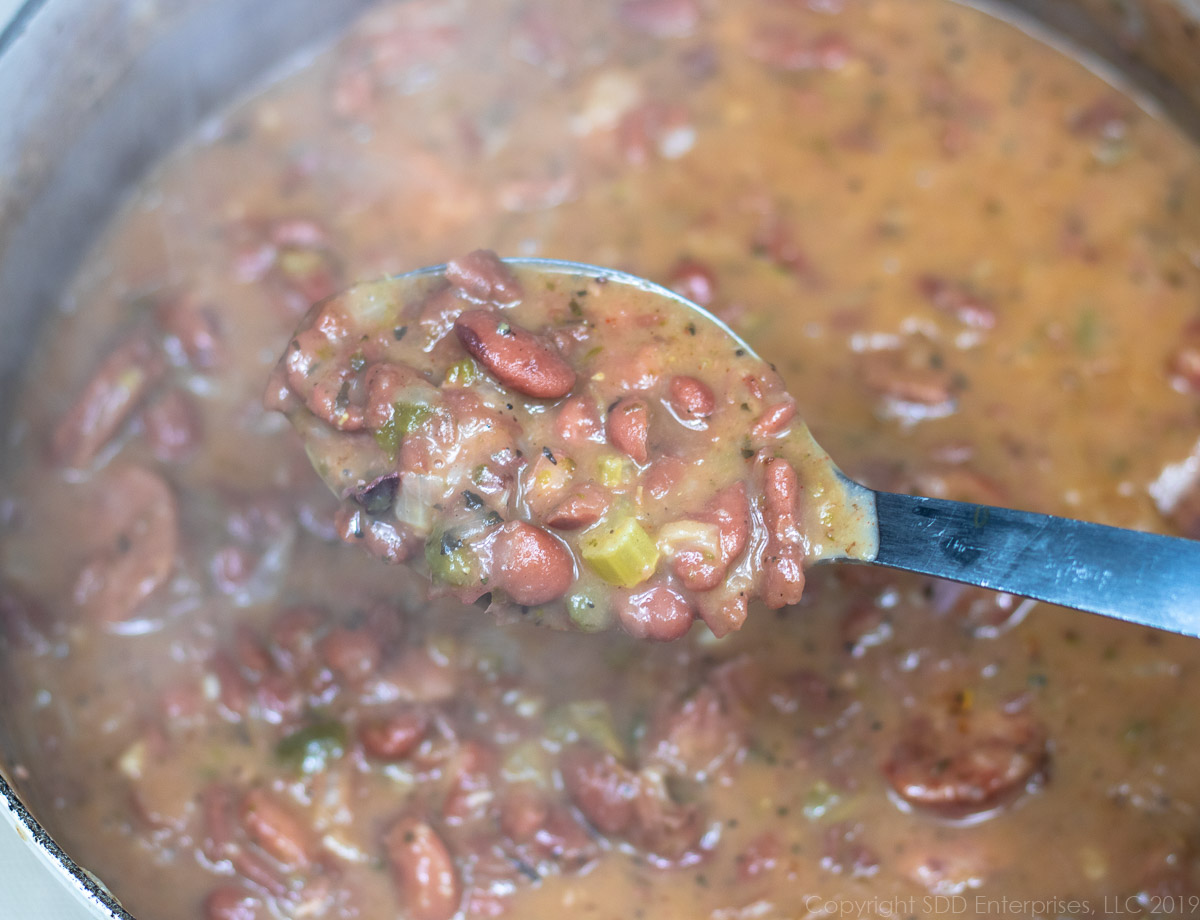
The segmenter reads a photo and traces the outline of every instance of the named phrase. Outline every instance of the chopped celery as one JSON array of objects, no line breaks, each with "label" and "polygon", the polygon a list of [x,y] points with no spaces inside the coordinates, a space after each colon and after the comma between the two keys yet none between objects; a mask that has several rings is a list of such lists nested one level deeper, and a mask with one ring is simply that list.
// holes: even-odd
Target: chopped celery
[{"label": "chopped celery", "polygon": [[426,543],[425,556],[431,578],[436,582],[460,587],[473,583],[476,579],[474,568],[475,557],[469,546],[451,533],[443,531],[435,531]]},{"label": "chopped celery", "polygon": [[548,754],[538,739],[529,739],[518,744],[508,752],[501,764],[500,771],[502,778],[509,783],[530,782],[542,788],[549,788],[552,783],[552,772]]},{"label": "chopped celery", "polygon": [[444,381],[446,385],[455,386],[469,386],[483,377],[479,368],[471,358],[466,358],[453,364],[447,369]]},{"label": "chopped celery", "polygon": [[607,603],[595,600],[586,593],[578,592],[567,596],[566,603],[570,618],[577,628],[585,632],[597,632],[608,628],[611,622],[611,616]]},{"label": "chopped celery", "polygon": [[395,404],[393,414],[384,425],[375,431],[374,438],[381,448],[394,457],[403,438],[414,431],[432,416],[432,410],[427,406],[417,403],[399,402]]},{"label": "chopped celery", "polygon": [[617,520],[605,520],[592,529],[581,543],[581,554],[585,562],[607,583],[631,589],[649,578],[654,572],[659,560],[659,552],[653,540],[633,517],[624,517]]},{"label": "chopped celery", "polygon": [[275,751],[276,757],[281,763],[297,772],[309,775],[321,772],[332,762],[344,755],[347,742],[347,734],[344,724],[334,720],[326,720],[310,724],[284,737],[277,745]]},{"label": "chopped celery", "polygon": [[568,744],[580,741],[588,741],[602,749],[610,752],[619,759],[625,756],[625,748],[615,728],[610,707],[607,703],[597,700],[571,702],[557,708],[547,716],[547,737],[560,744]]},{"label": "chopped celery", "polygon": [[621,486],[630,478],[632,471],[631,463],[627,459],[616,454],[604,453],[597,460],[600,483],[609,489]]}]

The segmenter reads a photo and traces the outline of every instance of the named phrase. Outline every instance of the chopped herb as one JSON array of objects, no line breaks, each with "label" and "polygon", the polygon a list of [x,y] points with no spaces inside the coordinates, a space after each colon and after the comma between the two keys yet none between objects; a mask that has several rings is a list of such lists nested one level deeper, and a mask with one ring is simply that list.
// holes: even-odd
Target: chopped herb
[{"label": "chopped herb", "polygon": [[542,452],[548,461],[553,465],[557,465],[558,462],[549,446],[544,446]]},{"label": "chopped herb", "polygon": [[476,493],[466,489],[462,494],[467,508],[471,510],[478,510],[484,506],[484,502],[481,496]]},{"label": "chopped herb", "polygon": [[393,328],[393,335],[395,340],[398,341],[402,340],[408,331],[407,325],[406,325]]},{"label": "chopped herb", "polygon": [[346,750],[347,736],[345,725],[335,720],[324,720],[309,725],[286,736],[277,744],[275,751],[276,758],[284,765],[296,772],[306,775],[312,775],[324,771],[329,764],[342,757]]}]

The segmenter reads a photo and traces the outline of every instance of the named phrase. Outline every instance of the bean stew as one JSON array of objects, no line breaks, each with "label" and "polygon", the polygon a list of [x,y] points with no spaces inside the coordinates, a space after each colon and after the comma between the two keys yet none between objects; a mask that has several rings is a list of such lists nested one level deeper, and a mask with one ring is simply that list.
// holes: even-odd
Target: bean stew
[{"label": "bean stew", "polygon": [[755,598],[773,610],[801,600],[806,563],[824,558],[871,557],[875,544],[873,502],[845,482],[796,416],[796,405],[776,373],[723,328],[670,296],[609,275],[572,274],[546,265],[511,267],[482,249],[448,263],[445,272],[363,283],[315,306],[301,323],[268,386],[267,404],[290,415],[319,474],[345,502],[336,522],[342,539],[390,562],[407,562],[458,599],[543,623],[593,632],[617,623],[632,635],[668,641],[685,635],[697,614],[717,637],[740,627]]},{"label": "bean stew", "polygon": [[[968,500],[1200,537],[1200,150],[1184,135],[1087,67],[984,11],[943,0],[412,0],[380,3],[337,41],[216,116],[137,185],[55,305],[7,430],[0,483],[0,756],[5,773],[56,839],[143,920],[447,920],[451,918],[769,920],[804,918],[1198,916],[1200,890],[1200,642],[871,565],[807,565],[830,538],[814,526],[807,492],[795,504],[809,544],[774,587],[765,580],[791,484],[826,483],[805,458],[802,419],[852,478],[878,489]],[[730,325],[778,375],[746,382],[736,353],[697,367],[688,328],[616,323],[609,349],[607,291],[584,278],[548,292],[472,250],[566,259],[630,271],[681,292]],[[450,262],[448,281],[394,301],[348,284]],[[650,590],[679,592],[703,622],[685,631],[691,608],[623,602]],[[516,605],[499,621],[464,603],[484,588]],[[449,464],[441,513],[415,487]],[[585,626],[626,625],[589,634],[535,626],[566,613]],[[607,553],[582,525],[596,512],[615,523]],[[434,569],[446,593],[433,598],[410,564]],[[262,400],[267,381],[303,435]],[[749,508],[745,551],[725,545]],[[733,590],[763,595],[743,615]]]}]

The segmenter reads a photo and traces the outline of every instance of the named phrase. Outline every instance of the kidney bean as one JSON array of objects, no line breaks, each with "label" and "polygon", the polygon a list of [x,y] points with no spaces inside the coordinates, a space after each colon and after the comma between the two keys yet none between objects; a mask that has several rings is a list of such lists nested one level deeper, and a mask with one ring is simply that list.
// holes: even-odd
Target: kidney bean
[{"label": "kidney bean", "polygon": [[500,825],[503,832],[508,838],[517,843],[521,843],[533,839],[537,832],[546,824],[551,809],[544,795],[532,788],[527,784],[520,784],[510,789],[502,801],[500,811]]},{"label": "kidney bean", "polygon": [[910,721],[884,767],[884,773],[895,792],[911,804],[958,816],[989,808],[1025,788],[1041,774],[1047,763],[1046,737],[1044,729],[1027,710],[1008,711],[1000,708],[935,717],[919,717]]},{"label": "kidney bean", "polygon": [[780,459],[774,459],[767,462],[765,469],[764,502],[763,515],[768,537],[763,563],[764,586],[763,599],[769,608],[774,609],[798,602],[803,592],[805,581],[802,565],[804,557],[801,533],[798,526],[796,505],[798,485],[796,472],[788,462]]},{"label": "kidney bean", "polygon": [[568,443],[588,441],[602,443],[604,439],[604,429],[595,406],[591,399],[583,395],[576,395],[567,399],[558,409],[558,417],[555,422],[557,435]]},{"label": "kidney bean", "polygon": [[1181,388],[1200,393],[1200,335],[1196,344],[1186,344],[1177,349],[1171,357],[1168,368],[1169,372]]},{"label": "kidney bean", "polygon": [[217,312],[213,307],[199,302],[192,295],[183,294],[160,301],[155,311],[155,318],[159,327],[164,332],[164,350],[175,365],[188,365],[200,370],[209,370],[219,365],[224,357],[224,335]]},{"label": "kidney bean", "polygon": [[52,436],[51,451],[54,462],[72,468],[87,467],[116,434],[166,373],[166,361],[159,347],[144,330],[137,330],[114,348],[102,362],[75,401],[59,422]]},{"label": "kidney bean", "polygon": [[525,395],[545,399],[555,399],[568,395],[575,383],[575,372],[550,342],[506,320],[498,312],[489,310],[471,310],[461,313],[453,328],[466,351],[479,361],[498,382]]},{"label": "kidney bean", "polygon": [[740,628],[748,615],[748,598],[745,590],[727,591],[723,589],[718,589],[700,594],[697,598],[697,609],[700,617],[716,637],[720,638]]},{"label": "kidney bean", "polygon": [[252,841],[289,871],[306,868],[312,861],[313,842],[310,830],[285,806],[263,789],[252,789],[243,799],[241,810],[242,825]]},{"label": "kidney bean", "polygon": [[492,744],[473,739],[468,739],[461,742],[445,771],[454,778],[442,808],[442,819],[449,825],[455,826],[479,820],[489,814],[494,796],[493,792],[494,778],[498,764],[497,750]]},{"label": "kidney bean", "polygon": [[359,729],[359,739],[366,753],[373,758],[386,761],[396,761],[404,759],[413,751],[425,736],[429,723],[428,717],[419,709],[409,708],[366,723]]},{"label": "kidney bean", "polygon": [[746,730],[744,711],[738,712],[724,694],[706,683],[689,696],[660,709],[651,719],[641,743],[641,762],[662,764],[674,773],[702,782],[735,761],[744,749]]},{"label": "kidney bean", "polygon": [[697,260],[685,257],[677,262],[668,274],[668,286],[676,292],[702,306],[711,306],[716,297],[716,280],[712,269],[706,264]]},{"label": "kidney bean", "polygon": [[996,323],[995,311],[985,298],[978,295],[967,285],[955,282],[933,275],[922,275],[917,282],[917,290],[937,309],[955,317],[965,325],[979,329],[993,329]]},{"label": "kidney bean", "polygon": [[562,755],[560,765],[564,789],[588,821],[602,833],[620,835],[630,828],[635,818],[635,802],[639,793],[636,775],[619,763],[611,753],[601,751],[589,745],[579,744],[567,748]]},{"label": "kidney bean", "polygon": [[0,580],[0,644],[6,644],[11,648],[29,651],[37,655],[47,654],[52,647],[46,630],[52,622],[43,606],[27,594],[10,583]]},{"label": "kidney bean", "polygon": [[262,901],[240,887],[224,885],[213,890],[207,897],[204,904],[204,920],[259,920],[263,906]]},{"label": "kidney bean", "polygon": [[527,523],[517,521],[505,524],[498,534],[495,547],[495,565],[491,573],[492,582],[518,604],[529,606],[547,603],[560,597],[570,588],[575,576],[575,566],[572,554],[561,541],[543,529]]},{"label": "kidney bean", "polygon": [[649,407],[646,401],[638,397],[624,397],[608,413],[607,428],[608,438],[614,446],[640,464],[646,464],[648,460]]},{"label": "kidney bean", "polygon": [[790,400],[775,404],[767,408],[757,420],[751,430],[751,438],[757,441],[780,434],[785,431],[787,427],[796,414],[797,408],[795,402]]},{"label": "kidney bean", "polygon": [[840,70],[853,56],[853,52],[847,40],[838,33],[828,32],[815,36],[806,35],[795,30],[763,27],[753,36],[748,48],[751,56],[772,68],[784,71],[802,71],[822,69],[832,71]]},{"label": "kidney bean", "polygon": [[542,521],[548,526],[563,530],[575,530],[587,527],[599,520],[607,510],[612,499],[607,492],[593,482],[588,482],[577,488],[573,489],[569,495],[552,508]]},{"label": "kidney bean", "polygon": [[305,692],[298,682],[291,676],[277,672],[268,673],[257,685],[255,693],[258,706],[258,716],[264,721],[272,725],[292,724],[299,720],[307,703]]},{"label": "kidney bean", "polygon": [[698,516],[699,522],[717,524],[719,538],[719,550],[715,557],[708,552],[684,546],[677,550],[672,558],[673,569],[685,587],[692,591],[708,591],[718,586],[724,579],[729,567],[741,554],[747,545],[750,529],[750,509],[744,483],[738,482],[722,490],[710,501],[704,514]]},{"label": "kidney bean", "polygon": [[911,366],[907,364],[903,355],[898,353],[881,353],[867,360],[862,377],[867,386],[893,400],[927,406],[938,406],[952,403],[954,396],[952,373],[948,369],[925,366]]},{"label": "kidney bean", "polygon": [[283,872],[265,856],[247,849],[239,849],[231,860],[233,869],[236,874],[278,900],[289,894],[289,886]]},{"label": "kidney bean", "polygon": [[651,463],[642,478],[642,483],[647,493],[655,499],[660,500],[668,497],[683,479],[687,471],[687,465],[677,457],[664,456],[656,459]]},{"label": "kidney bean", "polygon": [[711,416],[715,410],[715,398],[711,389],[702,381],[690,376],[679,375],[671,378],[668,388],[668,401],[678,417],[685,419],[705,419]]},{"label": "kidney bean", "polygon": [[75,602],[87,617],[103,622],[112,623],[128,620],[136,614],[142,603],[165,583],[174,565],[178,529],[175,499],[168,485],[155,474],[139,467],[127,466],[113,471],[93,482],[93,495],[83,503],[81,527],[98,544],[76,579],[73,593]]},{"label": "kidney bean", "polygon": [[374,363],[364,371],[363,383],[366,393],[364,420],[367,427],[377,431],[393,420],[396,404],[401,402],[425,405],[434,403],[438,390],[420,373],[407,365],[390,362]]},{"label": "kidney bean", "polygon": [[347,689],[355,690],[361,687],[365,681],[377,671],[382,657],[382,651],[374,636],[361,629],[334,628],[319,642],[319,654],[326,665]]},{"label": "kidney bean", "polygon": [[449,261],[446,267],[446,278],[457,288],[474,300],[499,306],[508,306],[520,302],[523,292],[519,283],[508,266],[503,263],[494,252],[487,250],[475,250],[465,256]]},{"label": "kidney bean", "polygon": [[700,21],[700,9],[696,0],[625,0],[618,8],[618,19],[629,27],[658,38],[674,38],[689,35]]},{"label": "kidney bean", "polygon": [[146,438],[155,457],[165,462],[179,462],[187,459],[195,452],[203,436],[201,417],[193,399],[180,389],[174,387],[145,409],[142,415]]},{"label": "kidney bean", "polygon": [[395,883],[400,891],[407,913],[415,920],[449,920],[458,912],[462,899],[462,886],[452,857],[445,843],[432,827],[416,818],[406,817],[395,822],[387,832],[384,839],[385,856]]},{"label": "kidney bean", "polygon": [[218,863],[231,858],[237,849],[234,834],[234,794],[229,787],[215,783],[207,785],[201,792],[199,800],[200,806],[202,837],[200,845],[205,856],[210,862]]},{"label": "kidney bean", "polygon": [[666,586],[658,585],[642,590],[617,594],[616,608],[620,625],[633,637],[664,641],[670,641],[680,638],[687,633],[694,619],[694,608],[688,600],[676,591]]}]

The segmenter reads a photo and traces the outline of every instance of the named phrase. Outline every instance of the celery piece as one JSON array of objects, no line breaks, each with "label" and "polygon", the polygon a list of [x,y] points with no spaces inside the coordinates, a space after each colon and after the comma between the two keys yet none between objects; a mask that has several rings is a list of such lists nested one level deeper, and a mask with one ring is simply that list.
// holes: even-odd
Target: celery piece
[{"label": "celery piece", "polygon": [[515,745],[504,758],[500,767],[500,774],[507,783],[529,782],[540,788],[551,788],[553,773],[549,757],[539,740],[529,739]]},{"label": "celery piece", "polygon": [[624,484],[629,478],[632,472],[630,461],[616,454],[606,453],[599,456],[597,462],[600,482],[607,488],[616,488]]},{"label": "celery piece", "polygon": [[442,531],[435,531],[426,543],[425,557],[431,577],[434,581],[459,587],[471,584],[476,580],[474,569],[475,556],[470,547],[459,538],[448,532]]},{"label": "celery piece", "polygon": [[452,364],[447,370],[444,381],[445,385],[467,387],[481,379],[482,374],[474,361],[468,357]]},{"label": "celery piece", "polygon": [[347,734],[345,726],[336,720],[327,720],[314,723],[297,730],[286,736],[277,744],[275,751],[276,758],[283,764],[296,772],[308,775],[320,773],[332,762],[343,756],[347,743]]},{"label": "celery piece", "polygon": [[608,628],[611,622],[611,615],[607,602],[594,600],[588,593],[578,592],[568,596],[566,600],[567,609],[571,620],[578,629],[585,632],[598,632]]},{"label": "celery piece", "polygon": [[374,432],[375,439],[379,446],[393,458],[396,454],[400,443],[405,436],[409,435],[432,416],[432,410],[427,406],[417,403],[397,402],[394,406],[393,413],[385,424]]},{"label": "celery piece", "polygon": [[546,722],[546,737],[561,745],[584,741],[589,742],[621,759],[625,756],[625,748],[616,730],[609,704],[599,700],[582,700],[565,704],[549,713]]},{"label": "celery piece", "polygon": [[607,583],[630,589],[643,582],[653,574],[657,566],[660,554],[653,540],[633,517],[624,517],[616,520],[603,520],[590,531],[581,542],[581,554],[585,562]]}]

